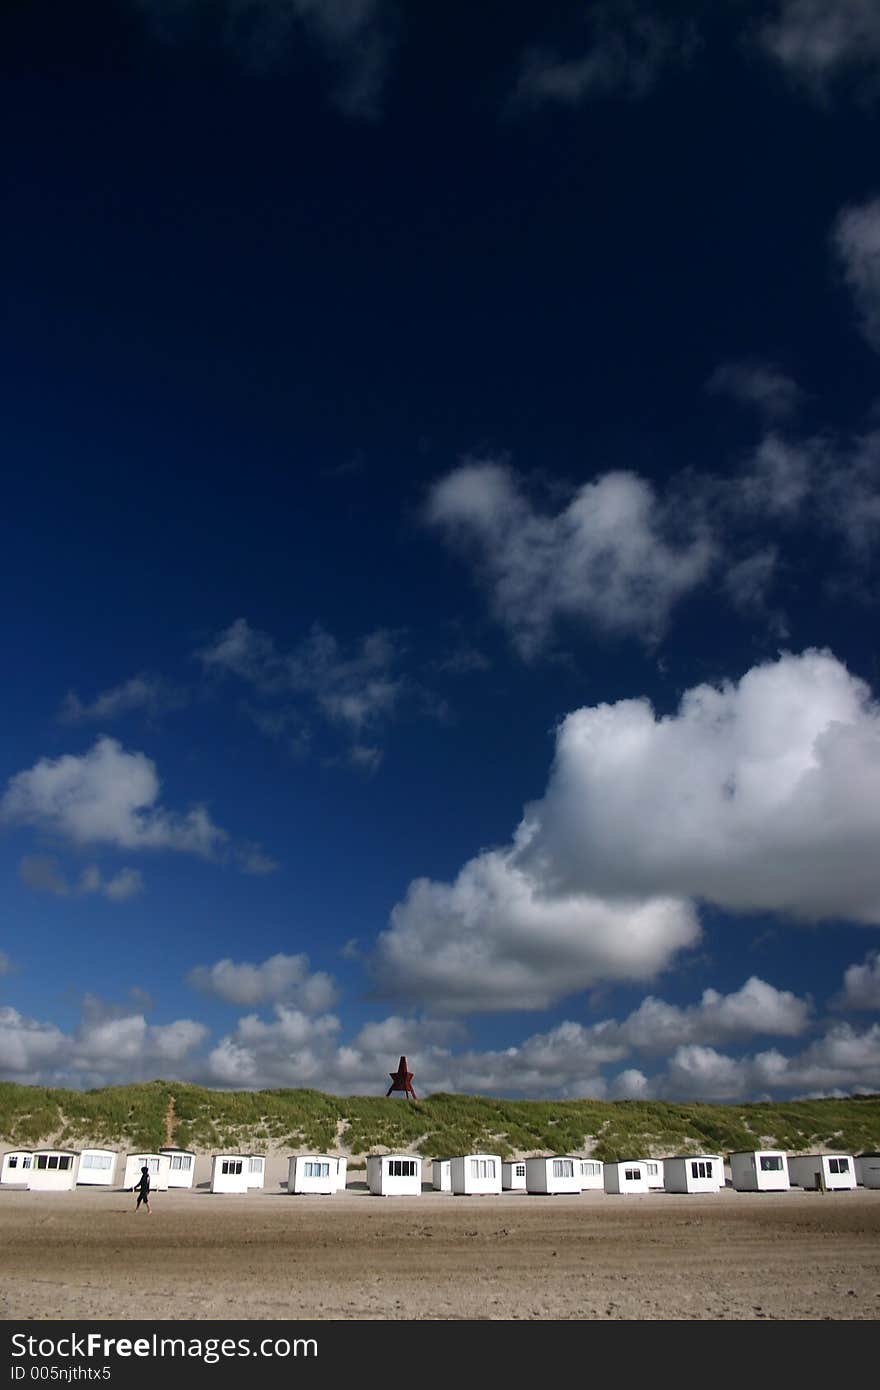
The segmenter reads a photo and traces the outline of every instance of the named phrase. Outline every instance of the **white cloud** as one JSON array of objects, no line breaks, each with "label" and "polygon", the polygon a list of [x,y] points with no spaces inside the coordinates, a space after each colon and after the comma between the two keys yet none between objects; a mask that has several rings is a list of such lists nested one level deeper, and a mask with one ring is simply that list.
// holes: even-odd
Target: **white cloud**
[{"label": "white cloud", "polygon": [[545,49],[533,48],[524,56],[513,99],[515,104],[533,106],[548,101],[574,106],[591,99],[616,95],[632,98],[644,97],[655,85],[665,67],[690,60],[697,40],[692,26],[663,20],[641,8],[618,1],[615,5],[595,5],[589,10],[590,44],[586,52],[574,58],[563,58]]},{"label": "white cloud", "polygon": [[83,869],[77,882],[71,883],[53,856],[34,855],[23,857],[19,865],[19,876],[22,882],[33,891],[42,892],[61,897],[95,894],[105,897],[112,901],[123,901],[142,892],[144,885],[140,871],[126,867],[121,869],[109,878],[105,878],[98,866],[90,865]]},{"label": "white cloud", "polygon": [[799,403],[801,394],[796,382],[775,364],[757,361],[741,361],[721,364],[713,372],[705,387],[713,395],[726,395],[742,403],[756,407],[764,416],[774,419],[791,415]]},{"label": "white cloud", "polygon": [[818,94],[823,94],[834,79],[859,67],[877,68],[880,64],[880,12],[874,0],[777,0],[776,13],[759,29],[759,38],[766,51],[794,76],[806,82]]},{"label": "white cloud", "polygon": [[630,1070],[622,1072],[611,1084],[612,1094],[667,1099],[719,1102],[806,1094],[870,1094],[880,1089],[880,1023],[860,1032],[844,1022],[832,1027],[800,1053],[789,1057],[774,1049],[737,1058],[718,1052],[715,1048],[697,1044],[680,1045],[670,1057],[664,1070],[650,1079]]},{"label": "white cloud", "polygon": [[616,1099],[631,1099],[638,1100],[649,1099],[651,1095],[651,1087],[648,1079],[643,1072],[635,1068],[627,1068],[616,1076],[611,1089],[611,1096]]},{"label": "white cloud", "polygon": [[[853,296],[864,336],[875,349],[880,351],[880,198],[875,198],[863,204],[844,208],[836,219],[832,234],[832,243],[842,269],[844,277]],[[880,7],[874,7],[878,31],[878,59],[880,59]]]},{"label": "white cloud", "polygon": [[149,1025],[142,1013],[123,1012],[90,996],[84,1001],[82,1021],[72,1034],[66,1034],[54,1025],[27,1018],[11,1007],[0,1008],[0,1076],[25,1083],[40,1084],[99,1085],[122,1079],[128,1081],[150,1079],[169,1066],[180,1068],[207,1037],[207,1027],[190,1019],[178,1020],[166,1025]]},{"label": "white cloud", "polygon": [[486,852],[466,864],[452,885],[419,878],[410,885],[405,899],[392,910],[390,928],[379,935],[373,969],[381,991],[428,1001],[436,1009],[459,1011],[543,1008],[562,997],[603,980],[647,980],[669,966],[676,954],[699,939],[699,926],[691,904],[666,896],[611,900],[586,892],[547,897],[542,881],[515,864],[512,852]]},{"label": "white cloud", "polygon": [[845,972],[843,990],[837,1001],[840,1007],[857,1010],[880,1010],[880,949],[868,953],[863,963],[850,965]]},{"label": "white cloud", "polygon": [[68,692],[59,717],[63,723],[109,722],[133,711],[141,711],[153,718],[182,706],[186,701],[185,693],[168,684],[162,677],[139,674],[124,683],[98,694],[91,704],[83,703],[74,691]]},{"label": "white cloud", "polygon": [[77,845],[104,844],[131,850],[167,849],[213,857],[228,835],[213,823],[205,807],[197,806],[181,816],[157,805],[160,785],[154,762],[141,753],[127,753],[115,739],[103,737],[83,756],[65,755],[54,760],[45,758],[11,778],[0,805],[0,818],[10,824],[23,824],[63,835]]},{"label": "white cloud", "polygon": [[521,654],[531,658],[546,642],[555,621],[562,617],[584,620],[606,632],[633,634],[650,641],[661,637],[674,604],[706,579],[717,553],[704,524],[662,505],[648,482],[629,471],[608,473],[580,487],[565,507],[554,514],[540,514],[524,495],[517,475],[505,464],[489,461],[468,461],[433,485],[425,512],[426,522],[441,529],[449,541],[465,550],[487,587],[494,615],[508,627]]},{"label": "white cloud", "polygon": [[614,1035],[627,1042],[631,1048],[647,1052],[667,1052],[672,1048],[687,1045],[703,1045],[761,1034],[792,1037],[801,1035],[808,1026],[812,1004],[787,991],[780,991],[753,975],[738,991],[725,996],[713,989],[705,989],[699,1004],[681,1008],[649,995],[626,1020],[610,1029]]},{"label": "white cloud", "polygon": [[40,1075],[43,1068],[62,1055],[66,1040],[62,1032],[56,1026],[24,1017],[15,1008],[0,1006],[0,1073],[7,1078],[27,1082]]},{"label": "white cloud", "polygon": [[813,649],[753,668],[738,682],[687,690],[676,714],[659,718],[646,700],[629,700],[578,710],[564,719],[558,731],[555,762],[544,798],[528,806],[517,835],[516,864],[533,873],[552,894],[592,892],[614,898],[666,895],[683,899],[704,899],[735,911],[775,911],[806,920],[842,918],[865,923],[880,922],[880,870],[875,851],[880,831],[880,714],[868,688],[828,652]]},{"label": "white cloud", "polygon": [[313,1014],[325,1010],[335,1002],[337,991],[332,977],[324,972],[310,973],[308,956],[304,954],[292,956],[278,953],[257,965],[247,962],[236,963],[227,958],[217,961],[212,966],[196,966],[188,975],[188,982],[198,989],[239,1005],[253,1005],[267,1001],[283,1001],[296,1004],[303,1011]]},{"label": "white cloud", "polygon": [[326,1064],[333,1054],[333,1042],[342,1026],[334,1015],[313,1016],[279,1002],[274,1008],[275,1020],[268,1024],[255,1015],[249,1015],[239,1020],[236,1030],[223,1038],[211,1052],[207,1062],[208,1074],[214,1083],[231,1087],[258,1087],[293,1085],[327,1088]]},{"label": "white cloud", "polygon": [[578,710],[561,721],[549,783],[542,799],[527,806],[510,848],[484,852],[467,863],[452,883],[415,879],[378,940],[372,967],[379,989],[453,1011],[538,1008],[603,980],[648,980],[700,938],[696,904],[702,899],[734,911],[771,911],[810,921],[839,918],[868,923],[880,923],[880,868],[875,851],[880,831],[880,715],[867,687],[829,653],[811,650],[753,668],[739,681],[687,690],[677,713],[659,719],[647,700],[629,700]]}]

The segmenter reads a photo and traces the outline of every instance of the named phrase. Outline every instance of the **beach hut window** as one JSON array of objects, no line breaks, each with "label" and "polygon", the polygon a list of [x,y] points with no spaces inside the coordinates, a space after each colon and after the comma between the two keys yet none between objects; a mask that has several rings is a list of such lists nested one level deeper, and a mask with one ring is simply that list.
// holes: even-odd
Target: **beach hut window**
[{"label": "beach hut window", "polygon": [[582,1174],[586,1176],[597,1176],[600,1171],[600,1163],[593,1161],[584,1161],[581,1165]]},{"label": "beach hut window", "polygon": [[25,1155],[22,1160],[22,1168],[26,1169],[31,1167],[32,1160],[30,1155]]},{"label": "beach hut window", "polygon": [[304,1172],[306,1177],[328,1177],[330,1167],[329,1162],[306,1161],[304,1167]]},{"label": "beach hut window", "polygon": [[249,1157],[249,1173],[261,1172],[263,1169],[263,1161],[262,1157]]},{"label": "beach hut window", "polygon": [[240,1175],[243,1170],[243,1165],[241,1160],[232,1160],[228,1159],[222,1161],[221,1169],[221,1173],[225,1175]]},{"label": "beach hut window", "polygon": [[71,1165],[71,1160],[70,1156],[59,1156],[58,1166],[60,1170],[68,1170]]},{"label": "beach hut window", "polygon": [[173,1170],[182,1170],[189,1171],[192,1166],[192,1156],[187,1154],[171,1155],[170,1168]]},{"label": "beach hut window", "polygon": [[849,1161],[845,1158],[831,1158],[829,1161],[829,1172],[836,1174],[844,1174],[849,1172]]},{"label": "beach hut window", "polygon": [[574,1177],[574,1161],[570,1159],[557,1159],[553,1161],[552,1177]]},{"label": "beach hut window", "polygon": [[525,1164],[516,1164],[515,1167],[515,1175],[518,1177],[526,1177],[526,1169]]},{"label": "beach hut window", "polygon": [[658,1165],[653,1162],[648,1162],[646,1165],[646,1170],[649,1176],[658,1176]]},{"label": "beach hut window", "polygon": [[85,1169],[106,1170],[110,1169],[112,1165],[112,1159],[111,1155],[93,1154],[86,1153],[81,1160],[81,1168]]},{"label": "beach hut window", "polygon": [[711,1161],[694,1161],[691,1165],[692,1178],[706,1178],[711,1179],[713,1176],[713,1170]]},{"label": "beach hut window", "polygon": [[626,1168],[624,1171],[624,1175],[625,1181],[629,1181],[636,1182],[640,1180],[641,1176],[640,1170],[637,1168]]},{"label": "beach hut window", "polygon": [[495,1175],[495,1164],[493,1159],[471,1159],[470,1163],[471,1177],[479,1179],[494,1179]]},{"label": "beach hut window", "polygon": [[18,1157],[14,1155],[10,1156],[8,1165],[10,1169],[16,1168],[18,1164]]},{"label": "beach hut window", "polygon": [[781,1156],[777,1155],[763,1155],[760,1159],[760,1167],[762,1171],[781,1171],[783,1166]]},{"label": "beach hut window", "polygon": [[389,1165],[389,1176],[404,1176],[411,1177],[416,1175],[416,1162],[413,1160],[390,1160]]}]

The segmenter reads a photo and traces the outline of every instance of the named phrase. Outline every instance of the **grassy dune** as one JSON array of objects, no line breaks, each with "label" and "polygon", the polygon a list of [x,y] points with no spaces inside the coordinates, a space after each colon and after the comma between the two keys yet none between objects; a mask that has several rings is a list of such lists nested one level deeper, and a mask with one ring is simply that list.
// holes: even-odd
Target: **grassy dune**
[{"label": "grassy dune", "polygon": [[705,1151],[722,1153],[760,1147],[779,1147],[788,1151],[838,1149],[852,1153],[880,1149],[880,1096],[756,1104],[515,1100],[438,1093],[418,1102],[378,1097],[341,1097],[312,1090],[223,1091],[159,1080],[143,1084],[78,1091],[0,1083],[0,1144],[6,1147],[55,1143],[78,1147],[91,1144],[127,1148],[156,1148],[167,1142],[202,1153],[231,1148],[263,1153],[276,1144],[295,1150],[343,1150],[356,1159],[375,1148],[398,1148],[428,1157],[481,1150],[512,1157],[534,1152],[588,1152],[605,1161],[636,1156]]}]

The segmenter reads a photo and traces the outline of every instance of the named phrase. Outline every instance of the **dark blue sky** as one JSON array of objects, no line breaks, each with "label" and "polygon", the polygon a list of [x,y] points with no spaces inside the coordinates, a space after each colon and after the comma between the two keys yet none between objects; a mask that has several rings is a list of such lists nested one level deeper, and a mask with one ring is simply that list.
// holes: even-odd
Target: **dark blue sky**
[{"label": "dark blue sky", "polygon": [[880,1090],[880,880],[875,862],[880,816],[876,550],[880,513],[880,119],[880,13],[854,0],[711,4],[395,5],[389,0],[226,0],[220,4],[106,0],[83,15],[35,0],[0,18],[4,303],[0,389],[5,484],[0,539],[7,659],[0,755],[0,869],[6,900],[0,946],[0,1076],[83,1085],[166,1074],[226,1085],[314,1085],[375,1093],[403,1050],[424,1089],[726,1098]]}]

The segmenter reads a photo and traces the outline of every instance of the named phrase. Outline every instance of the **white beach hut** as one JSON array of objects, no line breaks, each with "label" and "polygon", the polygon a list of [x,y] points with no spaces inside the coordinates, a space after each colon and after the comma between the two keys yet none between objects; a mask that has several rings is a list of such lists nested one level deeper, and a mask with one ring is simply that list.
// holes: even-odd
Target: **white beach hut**
[{"label": "white beach hut", "polygon": [[410,1154],[388,1154],[372,1154],[367,1156],[367,1181],[370,1192],[374,1195],[390,1196],[399,1195],[421,1195],[421,1158]]},{"label": "white beach hut", "polygon": [[524,1158],[519,1160],[503,1161],[502,1166],[502,1190],[517,1190],[526,1191],[526,1164]]},{"label": "white beach hut", "polygon": [[248,1189],[260,1189],[264,1188],[266,1159],[263,1155],[253,1155],[247,1155],[246,1176]]},{"label": "white beach hut", "polygon": [[211,1183],[211,1193],[242,1194],[248,1191],[248,1155],[236,1154],[213,1155]]},{"label": "white beach hut", "polygon": [[673,1156],[664,1159],[664,1190],[668,1193],[684,1193],[695,1194],[718,1193],[724,1185],[724,1171],[722,1158],[717,1155],[698,1154]]},{"label": "white beach hut", "polygon": [[76,1178],[77,1185],[91,1185],[112,1186],[115,1178],[118,1155],[113,1149],[89,1148],[80,1152]]},{"label": "white beach hut", "polygon": [[568,1156],[551,1155],[526,1158],[525,1162],[526,1170],[526,1189],[528,1193],[545,1194],[581,1193],[580,1171],[576,1168],[577,1160]]},{"label": "white beach hut", "polygon": [[2,1164],[0,1164],[0,1183],[24,1185],[28,1182],[34,1153],[30,1150],[18,1149],[8,1151],[3,1155]]},{"label": "white beach hut", "polygon": [[457,1195],[500,1195],[502,1189],[501,1156],[481,1153],[451,1157],[450,1163],[451,1191]]},{"label": "white beach hut", "polygon": [[432,1161],[432,1185],[434,1190],[452,1192],[451,1173],[451,1158],[437,1158]]},{"label": "white beach hut", "polygon": [[615,1195],[646,1194],[650,1191],[646,1167],[646,1161],[638,1159],[604,1163],[604,1192]]},{"label": "white beach hut", "polygon": [[192,1188],[194,1179],[195,1167],[195,1153],[172,1148],[163,1148],[159,1153],[168,1158],[167,1187],[172,1188]]},{"label": "white beach hut", "polygon": [[788,1164],[786,1153],[779,1151],[747,1151],[731,1153],[730,1157],[731,1179],[733,1188],[738,1191],[787,1191],[790,1187]]},{"label": "white beach hut", "polygon": [[292,1194],[319,1194],[328,1195],[335,1194],[339,1189],[339,1165],[346,1162],[333,1155],[319,1154],[293,1155],[289,1158],[287,1191]]},{"label": "white beach hut", "polygon": [[142,1169],[145,1164],[149,1171],[151,1191],[166,1191],[169,1185],[169,1163],[167,1153],[141,1153],[127,1155],[122,1184],[123,1189],[128,1190],[134,1188],[140,1179]]},{"label": "white beach hut", "polygon": [[857,1183],[869,1189],[875,1189],[880,1188],[880,1153],[864,1153],[855,1157],[854,1162]]},{"label": "white beach hut", "polygon": [[35,1150],[28,1180],[29,1190],[71,1190],[75,1187],[77,1154],[72,1150],[52,1149]]},{"label": "white beach hut", "polygon": [[850,1190],[856,1187],[854,1162],[851,1155],[832,1154],[789,1155],[788,1164],[790,1183],[806,1189],[816,1189],[823,1185],[826,1190]]},{"label": "white beach hut", "polygon": [[581,1191],[604,1189],[604,1162],[595,1159],[576,1156],[574,1158],[576,1172],[579,1176]]},{"label": "white beach hut", "polygon": [[663,1159],[646,1158],[640,1161],[644,1162],[649,1190],[664,1190],[664,1163]]}]

